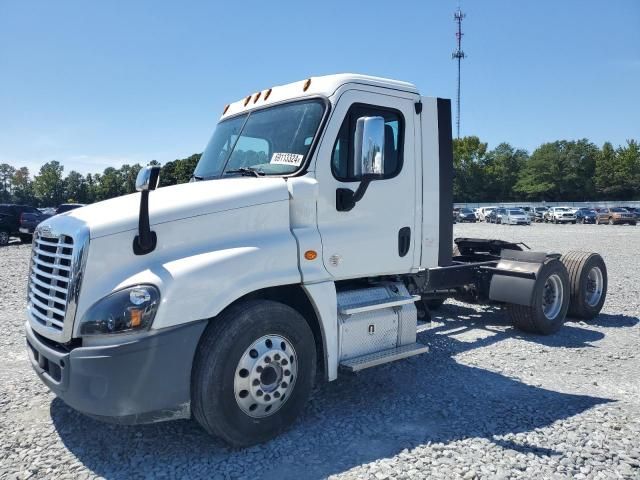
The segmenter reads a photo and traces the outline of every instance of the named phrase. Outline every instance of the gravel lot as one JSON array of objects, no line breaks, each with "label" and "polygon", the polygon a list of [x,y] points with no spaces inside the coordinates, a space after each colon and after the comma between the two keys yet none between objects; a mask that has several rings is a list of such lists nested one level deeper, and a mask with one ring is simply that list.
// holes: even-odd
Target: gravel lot
[{"label": "gravel lot", "polygon": [[27,362],[22,329],[29,246],[14,244],[0,249],[0,322],[6,333],[0,337],[0,478],[261,478],[265,479],[366,478],[491,478],[640,478],[640,280],[640,227],[577,225],[536,225],[527,227],[478,224],[455,226],[455,236],[522,240],[533,248],[561,251],[580,249],[602,252],[609,270],[609,295],[602,314],[590,323],[569,321],[559,334],[549,337],[521,334],[510,327],[499,309],[449,302],[437,313],[432,329],[420,335],[432,347],[430,354],[380,367],[318,387],[305,413],[292,429],[267,445],[234,451],[206,435],[194,422],[182,421],[135,427],[112,426],[94,421],[69,409],[42,385]]}]

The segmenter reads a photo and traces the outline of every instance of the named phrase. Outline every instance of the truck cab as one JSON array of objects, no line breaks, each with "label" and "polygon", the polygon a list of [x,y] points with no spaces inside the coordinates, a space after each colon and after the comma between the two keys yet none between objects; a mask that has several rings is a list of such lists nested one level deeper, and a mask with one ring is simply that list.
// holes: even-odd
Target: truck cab
[{"label": "truck cab", "polygon": [[[341,375],[427,352],[428,346],[417,341],[419,318],[428,319],[429,307],[456,293],[518,306],[516,323],[541,334],[559,329],[569,309],[569,275],[559,256],[524,251],[515,243],[459,238],[454,255],[451,218],[453,173],[450,100],[421,96],[413,84],[352,73],[313,78],[252,93],[226,107],[189,183],[157,189],[158,167],[145,167],[138,177],[139,192],[80,208],[48,219],[34,233],[25,330],[30,360],[39,377],[64,401],[81,412],[110,422],[135,423],[193,417],[208,431],[239,447],[268,440],[292,423],[301,412],[315,380],[333,381]],[[598,255],[581,264],[595,280],[589,284],[590,311],[583,300],[572,305],[586,316],[598,314],[606,293],[606,270]]]}]

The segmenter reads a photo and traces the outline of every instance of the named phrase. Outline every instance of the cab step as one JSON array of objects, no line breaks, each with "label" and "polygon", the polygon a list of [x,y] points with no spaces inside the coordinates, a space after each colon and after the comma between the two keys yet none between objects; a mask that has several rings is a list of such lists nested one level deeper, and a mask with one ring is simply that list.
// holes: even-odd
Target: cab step
[{"label": "cab step", "polygon": [[360,313],[382,309],[391,307],[395,307],[413,303],[421,299],[420,295],[414,295],[412,296],[401,296],[389,299],[379,300],[339,307],[339,313],[346,315],[352,315]]},{"label": "cab step", "polygon": [[423,353],[428,352],[429,347],[419,343],[406,345],[378,352],[371,353],[340,362],[340,367],[344,370],[351,372],[355,372],[394,361],[406,358]]}]

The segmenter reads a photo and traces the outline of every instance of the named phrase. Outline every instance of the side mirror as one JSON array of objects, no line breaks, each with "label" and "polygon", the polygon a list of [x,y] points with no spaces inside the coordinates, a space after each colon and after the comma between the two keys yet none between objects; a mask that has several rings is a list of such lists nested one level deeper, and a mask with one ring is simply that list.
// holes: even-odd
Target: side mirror
[{"label": "side mirror", "polygon": [[150,226],[148,198],[149,192],[156,189],[159,178],[159,174],[161,167],[156,165],[149,165],[141,169],[138,174],[136,180],[136,190],[141,193],[139,216],[138,235],[134,237],[133,246],[133,250],[136,255],[144,255],[154,250],[157,242],[157,237],[155,232],[151,231]]},{"label": "side mirror", "polygon": [[136,179],[136,190],[141,192],[144,191],[151,191],[156,189],[159,179],[159,175],[161,167],[156,165],[150,165],[142,168],[139,172]]},{"label": "side mirror", "polygon": [[356,123],[354,146],[354,175],[361,178],[361,183],[355,192],[347,188],[339,188],[336,192],[336,207],[338,211],[349,211],[353,209],[358,201],[362,199],[371,181],[384,176],[385,126],[384,117],[359,117]]},{"label": "side mirror", "polygon": [[384,117],[362,117],[358,118],[355,131],[354,152],[354,174],[362,178],[381,178],[384,174],[384,158],[385,126]]}]

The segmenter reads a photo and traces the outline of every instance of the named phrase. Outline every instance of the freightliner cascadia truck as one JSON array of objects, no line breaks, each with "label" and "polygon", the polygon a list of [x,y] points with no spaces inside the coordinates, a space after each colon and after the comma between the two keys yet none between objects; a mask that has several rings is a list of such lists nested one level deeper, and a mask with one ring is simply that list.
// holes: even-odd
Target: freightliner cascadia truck
[{"label": "freightliner cascadia truck", "polygon": [[46,220],[35,231],[30,263],[25,331],[29,358],[40,379],[69,406],[92,417],[118,423],[140,423],[193,417],[205,430],[238,447],[267,441],[291,425],[302,411],[315,383],[428,352],[428,314],[448,297],[500,304],[516,328],[537,334],[550,334],[560,329],[567,315],[588,320],[599,313],[606,297],[607,271],[601,256],[587,252],[554,253],[529,251],[525,245],[490,239],[452,238],[452,195],[453,169],[450,100],[424,97],[409,83],[349,73],[313,78],[257,92],[227,106],[188,183],[158,189],[159,166],[144,167],[138,176],[136,193],[93,204]]}]

